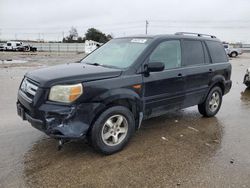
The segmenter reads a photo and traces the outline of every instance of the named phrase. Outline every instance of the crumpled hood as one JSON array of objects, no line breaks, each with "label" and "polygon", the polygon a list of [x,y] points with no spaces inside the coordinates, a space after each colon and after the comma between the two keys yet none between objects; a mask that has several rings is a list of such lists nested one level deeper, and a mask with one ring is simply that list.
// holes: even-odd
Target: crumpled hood
[{"label": "crumpled hood", "polygon": [[57,65],[55,66],[43,68],[28,72],[25,76],[37,82],[38,82],[40,87],[50,87],[51,85],[60,84],[75,83],[91,81],[95,80],[111,78],[120,76],[120,75],[122,71],[118,69],[108,68],[100,66],[95,66],[86,64],[78,63],[71,63],[67,64]]}]

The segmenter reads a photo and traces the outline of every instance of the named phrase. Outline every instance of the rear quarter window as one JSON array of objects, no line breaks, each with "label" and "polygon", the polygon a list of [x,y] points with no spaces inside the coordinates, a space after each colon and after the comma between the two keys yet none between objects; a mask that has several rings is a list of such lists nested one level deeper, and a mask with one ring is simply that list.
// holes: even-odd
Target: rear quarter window
[{"label": "rear quarter window", "polygon": [[212,58],[212,62],[215,63],[227,62],[228,60],[224,47],[221,42],[213,41],[206,41],[207,46],[211,57]]}]

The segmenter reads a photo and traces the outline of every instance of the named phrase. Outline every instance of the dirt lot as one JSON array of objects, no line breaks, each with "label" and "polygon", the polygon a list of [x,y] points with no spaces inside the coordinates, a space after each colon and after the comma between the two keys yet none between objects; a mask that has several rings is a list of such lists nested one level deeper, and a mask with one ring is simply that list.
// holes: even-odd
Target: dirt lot
[{"label": "dirt lot", "polygon": [[[62,151],[58,152],[56,148],[57,144],[55,140],[49,138],[33,128],[27,122],[23,122],[16,114],[15,106],[17,90],[24,73],[30,70],[59,63],[73,62],[82,58],[83,54],[30,53],[8,53],[0,52],[0,83],[1,88],[0,103],[0,115],[1,119],[0,128],[0,187],[186,187],[237,187],[250,187],[250,91],[242,84],[243,76],[250,65],[250,54],[245,54],[231,61],[233,68],[232,78],[233,82],[233,87],[230,93],[224,97],[222,108],[215,118],[203,118],[198,112],[196,107],[169,113],[167,115],[145,121],[142,126],[125,149],[119,153],[109,156],[104,156],[95,152],[85,142],[73,142],[66,144]],[[21,60],[26,62],[15,64],[1,60]]]}]

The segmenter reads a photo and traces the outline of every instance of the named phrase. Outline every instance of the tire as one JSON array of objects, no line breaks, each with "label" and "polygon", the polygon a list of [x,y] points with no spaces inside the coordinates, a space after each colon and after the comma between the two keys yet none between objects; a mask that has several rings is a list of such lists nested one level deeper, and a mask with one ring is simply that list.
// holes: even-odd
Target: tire
[{"label": "tire", "polygon": [[231,55],[229,56],[234,58],[238,56],[238,53],[236,52],[232,52],[229,54]]},{"label": "tire", "polygon": [[88,135],[89,142],[94,148],[97,151],[107,155],[115,153],[123,149],[124,147],[128,142],[135,131],[135,123],[134,116],[131,111],[127,108],[123,106],[115,106],[109,108],[101,114],[98,118],[94,123],[90,132],[90,135]]},{"label": "tire", "polygon": [[206,117],[211,117],[215,116],[218,112],[221,106],[222,102],[222,91],[220,87],[216,86],[210,90],[208,95],[203,103],[198,105],[198,109],[201,114]]}]

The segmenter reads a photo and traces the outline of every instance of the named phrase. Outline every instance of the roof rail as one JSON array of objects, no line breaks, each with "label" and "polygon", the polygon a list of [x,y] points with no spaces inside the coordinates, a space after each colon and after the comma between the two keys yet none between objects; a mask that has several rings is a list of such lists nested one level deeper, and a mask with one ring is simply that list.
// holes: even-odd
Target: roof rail
[{"label": "roof rail", "polygon": [[186,32],[176,32],[175,35],[197,35],[199,37],[208,37],[215,38],[217,37],[213,35],[203,34],[198,33]]}]

